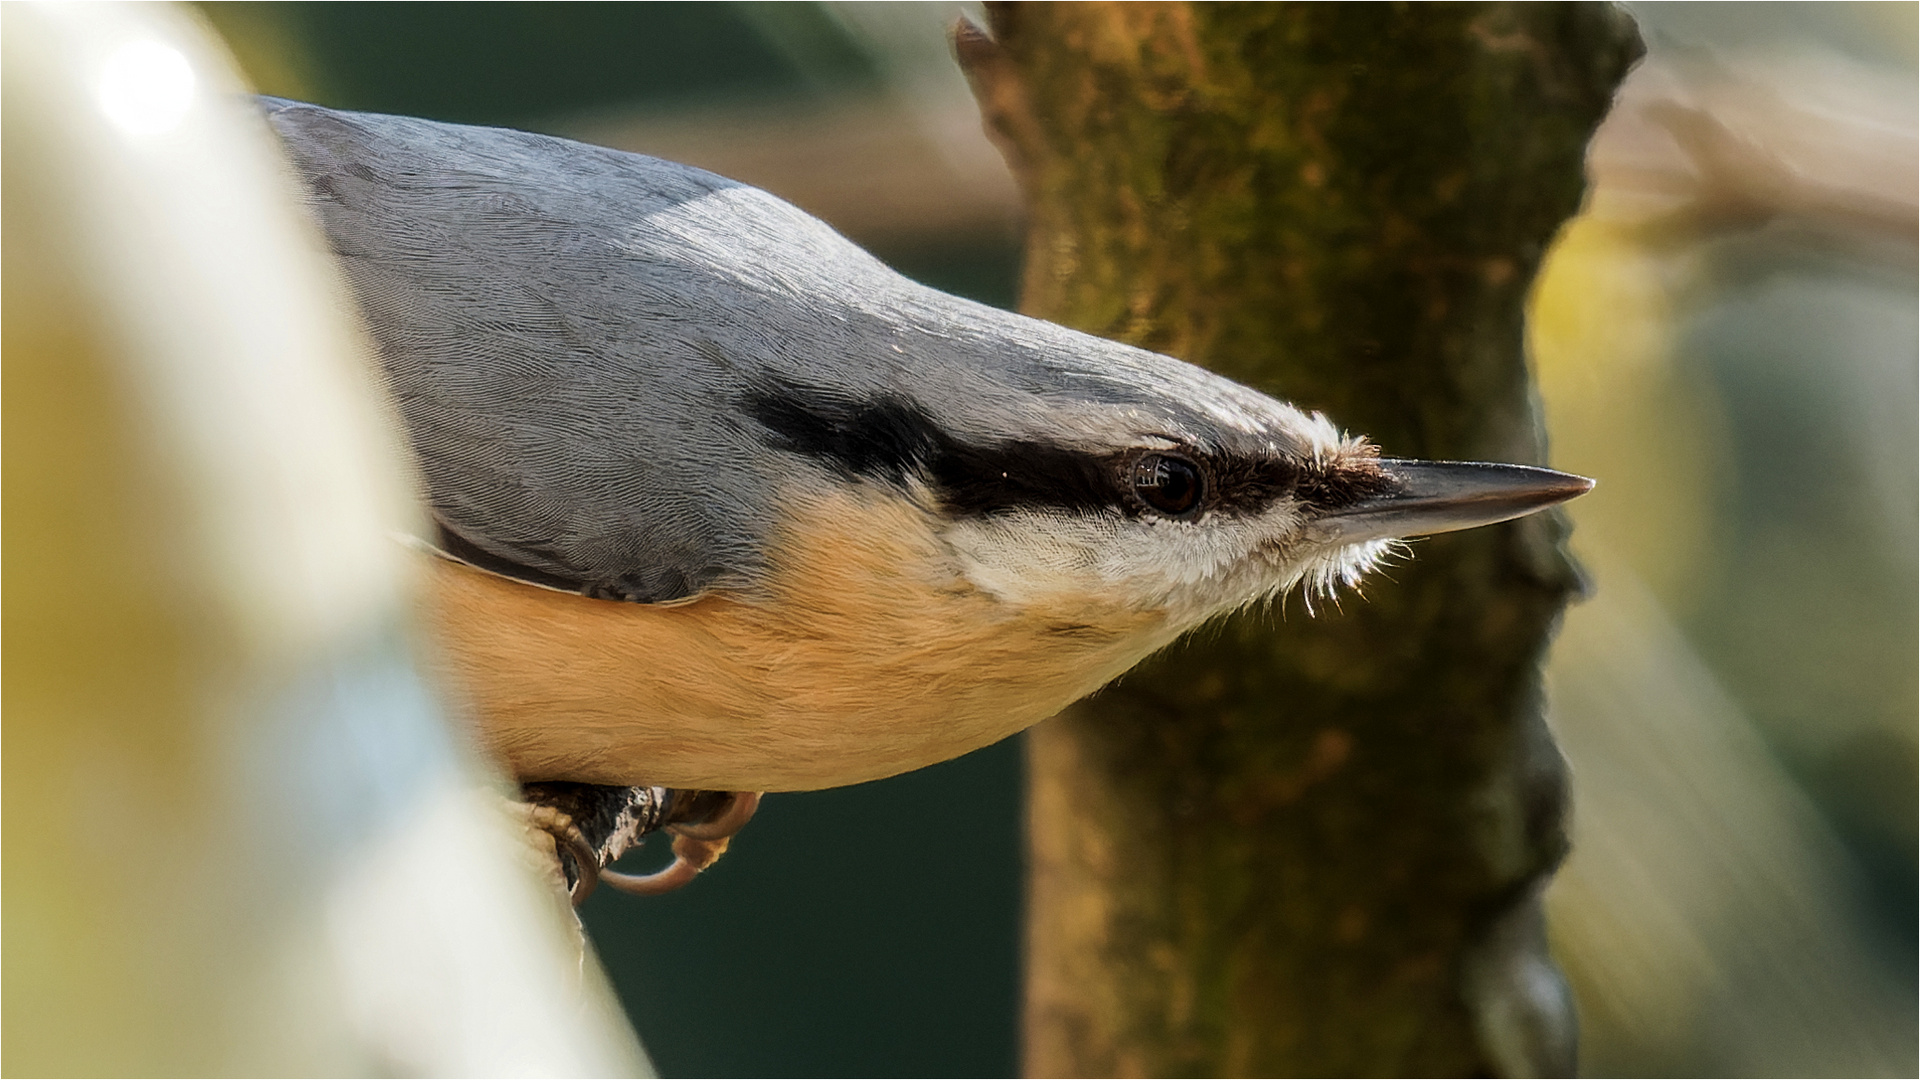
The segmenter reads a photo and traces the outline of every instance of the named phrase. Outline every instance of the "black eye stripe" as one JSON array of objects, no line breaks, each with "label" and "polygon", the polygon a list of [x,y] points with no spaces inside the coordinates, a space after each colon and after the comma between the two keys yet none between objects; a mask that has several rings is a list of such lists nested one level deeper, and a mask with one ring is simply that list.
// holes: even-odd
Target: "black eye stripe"
[{"label": "black eye stripe", "polygon": [[1043,507],[1082,511],[1129,510],[1116,459],[1038,443],[1019,441],[983,447],[965,444],[947,434],[922,409],[900,397],[885,397],[856,402],[806,388],[780,384],[748,399],[746,410],[773,433],[772,445],[814,458],[846,473],[902,482],[910,475],[921,475],[937,488],[944,504],[955,513],[980,515]]},{"label": "black eye stripe", "polygon": [[761,392],[749,398],[746,411],[775,434],[774,445],[833,465],[852,474],[877,476],[898,481],[943,454],[949,439],[925,413],[905,400],[888,398],[857,402],[783,386],[779,392]]},{"label": "black eye stripe", "polygon": [[1215,459],[1209,462],[1212,485],[1209,501],[1222,510],[1247,514],[1258,513],[1280,498],[1294,494],[1299,485],[1304,470],[1294,462],[1276,456],[1252,459]]},{"label": "black eye stripe", "polygon": [[[1193,518],[1210,513],[1249,515],[1261,512],[1279,498],[1291,496],[1318,509],[1332,508],[1376,492],[1385,480],[1367,469],[1318,470],[1279,456],[1246,457],[1193,451],[1123,451],[1101,455],[1025,440],[978,447],[953,438],[915,403],[897,395],[854,400],[822,390],[782,383],[769,385],[746,400],[746,411],[768,429],[770,445],[812,458],[845,473],[900,483],[915,475],[932,484],[950,513],[983,516],[1031,508]],[[1140,464],[1150,459],[1184,462],[1196,472],[1198,497],[1191,507],[1176,498],[1162,505],[1148,500],[1171,491],[1159,486],[1144,496],[1138,484]]]},{"label": "black eye stripe", "polygon": [[977,515],[1044,507],[1083,512],[1114,510],[1128,512],[1117,466],[1112,459],[1034,443],[1019,442],[990,447],[953,446],[930,464],[930,473],[949,511]]}]

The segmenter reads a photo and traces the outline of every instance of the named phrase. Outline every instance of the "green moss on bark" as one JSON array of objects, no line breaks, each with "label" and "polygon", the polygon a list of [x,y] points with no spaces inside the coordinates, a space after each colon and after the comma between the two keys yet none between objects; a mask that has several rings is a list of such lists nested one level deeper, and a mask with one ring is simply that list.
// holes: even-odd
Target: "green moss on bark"
[{"label": "green moss on bark", "polygon": [[[1576,577],[1559,547],[1561,522],[1552,515],[1418,543],[1413,560],[1312,618],[1299,603],[1234,619],[1167,653],[1031,736],[1031,895],[1026,1065],[1034,1075],[1471,1074],[1570,1070],[1572,1017],[1539,941],[1535,889],[1563,852],[1561,764],[1539,720],[1538,658]],[[1550,239],[1581,199],[1583,149],[1638,48],[1630,23],[1602,4],[1084,4],[991,5],[993,41],[961,34],[960,50],[988,118],[1029,194],[1031,218],[1023,306],[1030,313],[1198,362],[1369,434],[1391,455],[1532,462],[1543,456],[1520,337],[1525,292]]]}]

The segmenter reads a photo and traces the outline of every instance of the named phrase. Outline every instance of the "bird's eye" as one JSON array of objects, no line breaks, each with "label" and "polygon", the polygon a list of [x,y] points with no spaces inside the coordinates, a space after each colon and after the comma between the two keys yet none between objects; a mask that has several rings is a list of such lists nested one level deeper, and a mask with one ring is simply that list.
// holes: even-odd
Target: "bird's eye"
[{"label": "bird's eye", "polygon": [[1184,458],[1161,454],[1147,454],[1136,460],[1132,468],[1131,483],[1133,492],[1147,506],[1170,517],[1185,517],[1198,507],[1203,494],[1204,482],[1199,468]]}]

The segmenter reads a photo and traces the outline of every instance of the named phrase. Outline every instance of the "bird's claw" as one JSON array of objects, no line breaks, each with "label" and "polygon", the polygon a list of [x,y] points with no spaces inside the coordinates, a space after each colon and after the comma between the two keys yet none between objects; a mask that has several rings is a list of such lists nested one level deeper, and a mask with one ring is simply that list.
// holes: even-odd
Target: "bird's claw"
[{"label": "bird's claw", "polygon": [[[685,885],[724,854],[732,836],[751,819],[758,806],[761,793],[676,791],[662,788],[616,788],[572,783],[538,783],[523,786],[530,825],[552,835],[573,905],[577,906],[603,881],[617,890],[642,895],[659,895]],[[652,832],[663,830],[673,835],[673,863],[656,873],[635,876],[606,868]]]},{"label": "bird's claw", "polygon": [[[598,868],[599,853],[586,839],[571,815],[553,806],[536,802],[526,802],[525,806],[529,825],[551,835],[556,845],[555,857],[560,860],[562,877],[572,879],[569,884],[569,895],[572,905],[577,907],[593,891],[599,876],[586,868]],[[578,872],[567,874],[567,858]]]},{"label": "bird's claw", "polygon": [[681,887],[715,862],[727,850],[731,837],[751,819],[758,807],[762,794],[755,792],[729,792],[725,803],[716,814],[701,821],[666,825],[665,830],[675,836],[672,847],[674,862],[661,871],[644,875],[631,875],[602,868],[598,876],[611,887],[637,895],[658,895]]}]

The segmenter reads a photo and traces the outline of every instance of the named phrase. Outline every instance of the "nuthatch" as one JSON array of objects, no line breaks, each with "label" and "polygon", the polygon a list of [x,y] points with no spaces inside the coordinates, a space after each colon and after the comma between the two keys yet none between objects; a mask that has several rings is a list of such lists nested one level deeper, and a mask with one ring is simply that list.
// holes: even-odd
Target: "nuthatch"
[{"label": "nuthatch", "polygon": [[1192,627],[1295,588],[1324,591],[1356,582],[1400,538],[1504,521],[1580,495],[1591,481],[1527,466],[1390,460],[1326,420],[1180,361],[947,295],[900,276],[817,220],[765,192],[687,166],[537,135],[269,101],[265,105],[357,297],[418,459],[436,532],[430,600],[444,659],[470,696],[484,740],[521,779],[746,791],[813,789],[884,777],[962,754],[1021,730],[1098,688]]}]

